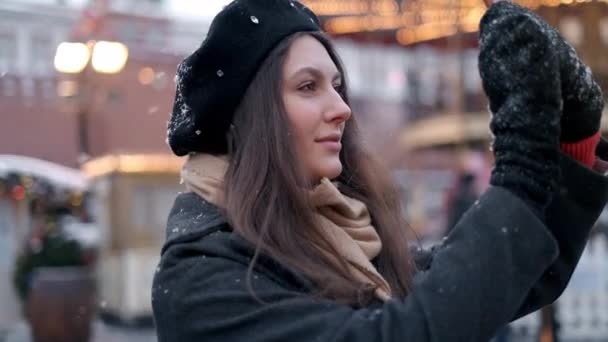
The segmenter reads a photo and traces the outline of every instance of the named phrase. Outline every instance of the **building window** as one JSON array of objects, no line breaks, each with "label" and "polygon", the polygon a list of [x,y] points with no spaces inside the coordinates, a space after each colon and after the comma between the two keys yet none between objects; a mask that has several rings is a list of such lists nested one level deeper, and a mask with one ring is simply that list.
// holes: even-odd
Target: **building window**
[{"label": "building window", "polygon": [[120,31],[120,40],[124,41],[127,45],[137,43],[139,36],[137,28],[133,23],[124,23],[122,26],[122,30],[118,31],[119,33]]},{"label": "building window", "polygon": [[22,92],[23,96],[28,97],[34,97],[35,95],[35,87],[34,80],[30,77],[23,77],[25,78],[21,78],[21,84]]},{"label": "building window", "polygon": [[152,26],[151,26],[147,28],[147,32],[145,36],[146,43],[148,46],[152,48],[156,48],[160,46],[163,46],[164,43],[163,38],[163,34],[162,30]]},{"label": "building window", "polygon": [[16,96],[17,92],[17,87],[16,80],[12,78],[8,77],[3,77],[2,80],[3,80],[2,85],[3,90],[2,93],[3,96],[8,97]]},{"label": "building window", "polygon": [[56,96],[55,87],[54,81],[51,79],[47,79],[43,81],[41,85],[42,89],[42,94],[43,98],[48,99],[52,99]]},{"label": "building window", "polygon": [[31,46],[32,60],[31,59],[32,67],[32,72],[39,75],[47,75],[52,73],[53,69],[53,63],[55,51],[55,46],[51,37],[42,33],[35,33],[30,42]]},{"label": "building window", "polygon": [[599,22],[599,31],[602,42],[606,45],[608,45],[608,17],[603,17],[605,18],[601,18]]},{"label": "building window", "polygon": [[567,16],[562,18],[561,18],[559,26],[560,31],[564,36],[572,45],[576,46],[580,45],[584,38],[584,31],[583,26],[579,18],[571,16]]},{"label": "building window", "polygon": [[15,37],[14,33],[0,33],[0,72],[13,72],[16,65],[17,55],[16,37]]},{"label": "building window", "polygon": [[476,94],[482,91],[481,86],[481,79],[478,72],[476,72],[478,69],[478,57],[479,51],[475,49],[467,49],[462,52],[462,56],[460,58],[464,58],[464,72],[462,76],[464,77],[464,89],[466,93]]}]

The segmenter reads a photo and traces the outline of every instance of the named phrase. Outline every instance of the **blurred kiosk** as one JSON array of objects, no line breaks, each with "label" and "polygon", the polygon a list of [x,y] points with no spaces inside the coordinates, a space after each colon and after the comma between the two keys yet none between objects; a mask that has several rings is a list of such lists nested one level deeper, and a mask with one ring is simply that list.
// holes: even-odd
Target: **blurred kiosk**
[{"label": "blurred kiosk", "polygon": [[89,179],[90,189],[94,197],[94,214],[96,222],[101,231],[101,248],[99,258],[98,291],[100,304],[99,311],[107,318],[133,323],[149,321],[152,317],[151,300],[151,292],[152,280],[159,260],[161,244],[164,240],[165,228],[168,214],[178,191],[183,190],[178,181],[183,159],[166,154],[110,155],[90,160],[82,165],[82,170]]}]

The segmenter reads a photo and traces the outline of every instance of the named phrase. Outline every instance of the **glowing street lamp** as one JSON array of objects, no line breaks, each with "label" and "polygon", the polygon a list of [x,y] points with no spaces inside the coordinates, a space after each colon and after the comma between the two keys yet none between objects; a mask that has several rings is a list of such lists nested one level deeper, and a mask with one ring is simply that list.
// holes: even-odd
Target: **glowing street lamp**
[{"label": "glowing street lamp", "polygon": [[86,44],[81,43],[61,42],[57,48],[54,60],[54,65],[57,71],[64,73],[69,73],[73,74],[82,72],[85,68],[88,62],[90,55],[89,49]]},{"label": "glowing street lamp", "polygon": [[63,42],[58,45],[56,52],[54,62],[55,67],[57,71],[64,73],[76,74],[82,72],[88,64],[90,58],[93,69],[98,73],[112,74],[119,73],[125,67],[128,57],[128,47],[120,42],[102,41],[86,44],[77,42]]},{"label": "glowing street lamp", "polygon": [[[86,82],[85,71],[90,62],[93,70],[98,73],[107,74],[116,74],[122,71],[126,64],[128,57],[128,50],[127,46],[119,42],[105,41],[91,41],[86,44],[78,42],[63,42],[58,45],[54,60],[54,65],[56,70],[61,73],[72,74],[82,74],[81,82]],[[81,103],[89,100],[80,96],[81,108],[77,114],[81,158],[84,159],[88,158],[89,149],[88,142],[88,130],[87,128],[90,103]],[[78,84],[72,80],[66,80],[59,84],[58,90],[61,96],[71,96],[78,93]]]},{"label": "glowing street lamp", "polygon": [[123,44],[118,42],[100,41],[94,44],[92,58],[92,65],[94,70],[101,73],[112,74],[120,72],[124,67],[128,58],[128,48]]}]

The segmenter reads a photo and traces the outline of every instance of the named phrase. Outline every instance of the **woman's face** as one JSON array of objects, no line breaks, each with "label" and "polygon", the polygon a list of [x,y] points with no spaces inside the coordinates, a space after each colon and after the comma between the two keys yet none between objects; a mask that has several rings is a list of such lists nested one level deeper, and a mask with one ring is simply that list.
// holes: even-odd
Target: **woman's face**
[{"label": "woman's face", "polygon": [[351,111],[340,95],[339,91],[342,86],[342,76],[323,45],[312,36],[302,36],[294,41],[289,50],[283,69],[283,79],[282,94],[284,103],[290,123],[290,135],[294,139],[297,155],[306,175],[315,183],[324,177],[334,179],[342,172],[342,166],[339,156],[342,147],[341,140],[346,121],[351,117]]}]

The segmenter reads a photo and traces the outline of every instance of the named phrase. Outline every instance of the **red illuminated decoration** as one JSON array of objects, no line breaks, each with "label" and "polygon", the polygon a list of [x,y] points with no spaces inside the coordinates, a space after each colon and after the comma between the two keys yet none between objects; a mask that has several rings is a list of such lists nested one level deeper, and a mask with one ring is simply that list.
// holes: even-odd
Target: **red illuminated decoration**
[{"label": "red illuminated decoration", "polygon": [[26,196],[26,190],[24,186],[20,185],[17,185],[13,187],[12,192],[12,198],[18,201],[24,200]]}]

